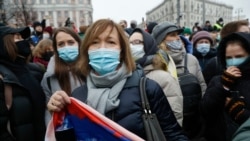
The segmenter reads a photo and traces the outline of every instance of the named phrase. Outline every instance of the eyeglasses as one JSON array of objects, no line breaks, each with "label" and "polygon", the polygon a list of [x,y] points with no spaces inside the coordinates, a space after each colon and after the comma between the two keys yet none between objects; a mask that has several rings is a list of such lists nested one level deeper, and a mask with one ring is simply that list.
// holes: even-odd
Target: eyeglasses
[{"label": "eyeglasses", "polygon": [[144,42],[140,40],[133,40],[135,41],[130,41],[130,43],[134,45],[139,44],[143,44]]}]

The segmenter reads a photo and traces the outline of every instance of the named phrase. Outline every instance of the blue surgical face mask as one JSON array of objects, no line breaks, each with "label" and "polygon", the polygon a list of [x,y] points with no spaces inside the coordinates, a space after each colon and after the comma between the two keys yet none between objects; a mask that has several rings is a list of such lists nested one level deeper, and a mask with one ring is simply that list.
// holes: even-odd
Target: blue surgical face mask
[{"label": "blue surgical face mask", "polygon": [[120,63],[120,50],[116,49],[102,48],[98,48],[100,49],[92,50],[88,51],[89,57],[89,63],[94,70],[99,74],[102,75],[106,75],[104,74],[110,73],[116,70],[117,67]]},{"label": "blue surgical face mask", "polygon": [[226,59],[226,63],[227,67],[233,66],[237,66],[236,67],[242,64],[248,57],[243,57],[239,58],[234,58]]},{"label": "blue surgical face mask", "polygon": [[209,52],[210,48],[210,44],[204,43],[200,43],[202,44],[197,44],[197,47],[196,48],[198,52],[199,52],[204,56]]},{"label": "blue surgical face mask", "polygon": [[78,56],[79,52],[78,50],[78,46],[64,46],[66,47],[59,48],[58,51],[59,57],[63,60],[68,63],[75,61]]},{"label": "blue surgical face mask", "polygon": [[175,41],[170,41],[166,42],[166,45],[171,49],[176,50],[180,50],[181,49],[183,45],[181,40],[173,40]]}]

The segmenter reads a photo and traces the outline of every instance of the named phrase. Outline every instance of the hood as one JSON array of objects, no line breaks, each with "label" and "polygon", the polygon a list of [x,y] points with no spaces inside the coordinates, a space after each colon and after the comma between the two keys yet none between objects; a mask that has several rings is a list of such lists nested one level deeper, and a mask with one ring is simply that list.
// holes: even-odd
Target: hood
[{"label": "hood", "polygon": [[238,33],[233,33],[223,38],[219,45],[218,50],[218,59],[221,63],[224,69],[225,67],[226,69],[226,64],[225,55],[226,43],[227,45],[228,41],[236,40],[240,40],[243,44],[243,46],[248,53],[250,54],[250,35],[249,33],[237,32]]},{"label": "hood", "polygon": [[156,53],[158,50],[157,44],[156,43],[153,37],[148,33],[142,29],[138,28],[137,28],[133,30],[132,35],[134,32],[138,32],[142,34],[144,43],[143,42],[145,54],[142,58],[137,60],[136,62],[142,66],[144,66],[148,56],[150,56],[156,54]]}]

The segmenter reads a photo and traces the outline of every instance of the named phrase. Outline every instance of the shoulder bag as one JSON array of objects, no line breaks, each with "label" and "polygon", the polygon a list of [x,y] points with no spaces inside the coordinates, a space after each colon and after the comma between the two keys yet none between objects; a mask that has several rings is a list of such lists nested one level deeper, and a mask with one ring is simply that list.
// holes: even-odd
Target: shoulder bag
[{"label": "shoulder bag", "polygon": [[144,112],[144,114],[142,116],[144,124],[145,131],[147,139],[147,141],[166,141],[166,139],[163,133],[159,123],[157,117],[154,113],[151,113],[150,106],[146,93],[145,84],[146,86],[146,77],[142,77],[140,80],[140,93],[141,97],[142,105]]}]

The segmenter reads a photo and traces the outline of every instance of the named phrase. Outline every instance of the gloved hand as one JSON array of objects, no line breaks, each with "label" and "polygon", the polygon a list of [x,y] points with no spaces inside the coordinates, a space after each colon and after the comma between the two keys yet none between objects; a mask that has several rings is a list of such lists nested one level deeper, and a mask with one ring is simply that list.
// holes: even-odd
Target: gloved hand
[{"label": "gloved hand", "polygon": [[221,77],[221,79],[223,86],[228,88],[230,89],[235,82],[236,79],[240,77],[241,77],[241,73],[239,69],[236,67],[234,66],[230,66],[232,67],[228,67],[227,70],[225,70]]},{"label": "gloved hand", "polygon": [[235,122],[241,125],[244,122],[250,117],[250,112],[247,108],[246,110],[246,105],[243,97],[232,97],[234,98],[229,98],[227,99],[225,107],[226,111]]}]

